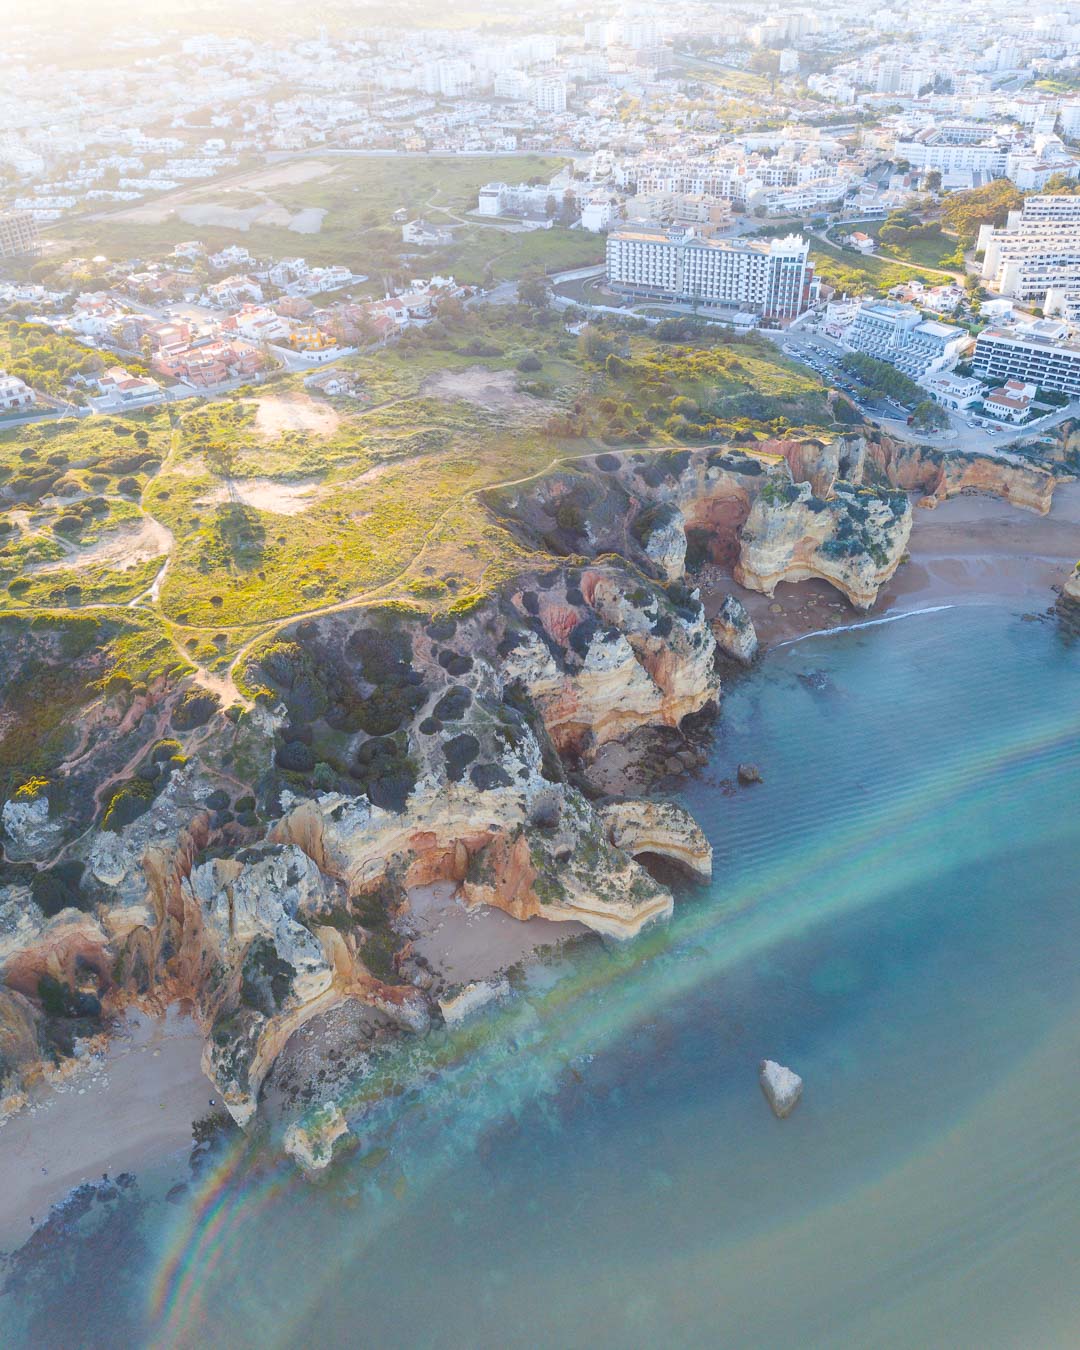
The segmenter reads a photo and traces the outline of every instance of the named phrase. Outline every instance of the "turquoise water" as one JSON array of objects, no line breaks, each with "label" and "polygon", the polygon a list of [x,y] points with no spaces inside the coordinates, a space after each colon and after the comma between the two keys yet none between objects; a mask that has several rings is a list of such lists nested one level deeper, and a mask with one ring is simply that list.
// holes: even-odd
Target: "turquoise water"
[{"label": "turquoise water", "polygon": [[[506,1010],[435,1038],[388,1068],[383,1098],[348,1103],[361,1147],[324,1186],[311,1187],[256,1153],[225,1153],[181,1205],[160,1203],[152,1176],[68,1223],[8,1269],[7,1343],[202,1345],[621,1346],[1074,1346],[1080,1342],[1080,736],[1079,652],[1051,625],[980,607],[925,615],[788,646],[728,690],[710,769],[684,795],[715,845],[715,883],[682,897],[674,921],[625,948],[582,951],[535,973]],[[805,1097],[789,1121],[774,1121],[756,1084],[762,1056],[788,1062],[806,1079]],[[720,786],[746,758],[760,764],[765,783],[732,793]]]}]

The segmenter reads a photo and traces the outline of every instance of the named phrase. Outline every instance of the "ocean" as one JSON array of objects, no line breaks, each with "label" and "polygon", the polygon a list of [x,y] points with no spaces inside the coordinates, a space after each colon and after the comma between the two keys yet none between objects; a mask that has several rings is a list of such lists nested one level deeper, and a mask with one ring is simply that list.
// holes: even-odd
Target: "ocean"
[{"label": "ocean", "polygon": [[[795,641],[727,684],[710,764],[682,793],[715,847],[713,883],[679,892],[674,920],[621,947],[585,942],[518,976],[508,1004],[391,1058],[343,1104],[358,1141],[321,1184],[308,1184],[256,1143],[222,1147],[179,1197],[153,1172],[80,1202],[6,1262],[0,1320],[6,1345],[561,1347],[693,1346],[1076,1347],[1080,1340],[1080,648],[1053,621],[975,605]],[[805,1078],[804,1097],[789,1120],[774,1119],[756,1081],[763,1057],[789,1065]],[[735,766],[749,759],[764,782],[736,788]]]}]

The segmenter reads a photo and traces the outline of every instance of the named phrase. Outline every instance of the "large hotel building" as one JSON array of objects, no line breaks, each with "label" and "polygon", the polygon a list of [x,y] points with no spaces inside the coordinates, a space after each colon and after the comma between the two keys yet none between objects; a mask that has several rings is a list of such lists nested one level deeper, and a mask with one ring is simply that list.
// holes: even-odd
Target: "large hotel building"
[{"label": "large hotel building", "polygon": [[32,215],[28,212],[12,212],[0,211],[0,258],[13,257],[37,252],[38,240],[37,226]]},{"label": "large hotel building", "polygon": [[749,312],[770,320],[788,321],[797,317],[810,304],[813,274],[808,241],[797,234],[774,240],[721,240],[703,237],[690,230],[644,228],[614,230],[607,239],[607,279],[612,288],[637,297],[701,304]]}]

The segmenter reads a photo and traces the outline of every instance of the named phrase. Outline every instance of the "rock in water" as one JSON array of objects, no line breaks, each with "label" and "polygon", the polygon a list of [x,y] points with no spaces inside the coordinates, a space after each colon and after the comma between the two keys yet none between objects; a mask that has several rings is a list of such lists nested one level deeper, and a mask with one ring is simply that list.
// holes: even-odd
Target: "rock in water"
[{"label": "rock in water", "polygon": [[761,1062],[759,1076],[761,1087],[775,1115],[780,1119],[786,1118],[792,1111],[801,1097],[803,1085],[803,1079],[790,1069],[774,1061],[766,1059]]},{"label": "rock in water", "polygon": [[737,777],[740,784],[747,785],[755,783],[759,783],[763,781],[762,775],[759,769],[755,764],[749,763],[740,763],[737,767]]},{"label": "rock in water", "polygon": [[745,608],[737,598],[728,594],[712,622],[712,630],[718,646],[725,655],[745,665],[751,665],[758,650],[758,640],[754,626]]},{"label": "rock in water", "polygon": [[308,1175],[314,1175],[325,1169],[331,1162],[336,1142],[349,1133],[348,1125],[339,1107],[333,1102],[328,1102],[308,1112],[300,1121],[293,1123],[284,1135],[284,1150],[299,1164]]}]

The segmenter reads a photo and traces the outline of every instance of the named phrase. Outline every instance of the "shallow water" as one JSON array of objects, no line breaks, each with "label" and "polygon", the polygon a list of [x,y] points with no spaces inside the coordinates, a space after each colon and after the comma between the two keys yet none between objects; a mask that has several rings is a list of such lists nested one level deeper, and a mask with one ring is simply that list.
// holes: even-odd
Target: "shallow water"
[{"label": "shallow water", "polygon": [[[1080,1342],[1080,960],[1080,654],[1049,624],[983,608],[951,610],[790,645],[728,690],[710,770],[684,794],[716,848],[714,885],[682,897],[674,922],[623,948],[581,952],[535,973],[505,1010],[434,1038],[386,1068],[387,1096],[346,1103],[361,1145],[323,1186],[311,1187],[256,1155],[226,1152],[180,1205],[159,1202],[153,1176],[68,1223],[11,1268],[6,1343],[206,1345],[629,1346],[1074,1346]],[[806,1080],[804,1098],[789,1121],[774,1121],[756,1084],[763,1055],[791,1064]],[[765,782],[736,792],[721,785],[746,758],[760,764]]]}]

